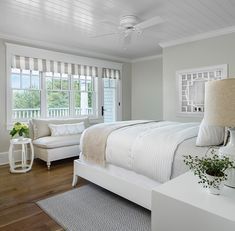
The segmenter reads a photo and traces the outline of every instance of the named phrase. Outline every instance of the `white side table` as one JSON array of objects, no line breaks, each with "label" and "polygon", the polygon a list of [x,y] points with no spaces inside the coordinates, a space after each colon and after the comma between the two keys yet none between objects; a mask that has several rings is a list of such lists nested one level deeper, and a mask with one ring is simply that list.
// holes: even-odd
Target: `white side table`
[{"label": "white side table", "polygon": [[[34,150],[32,142],[33,141],[29,138],[24,138],[22,139],[11,139],[10,144],[9,152],[9,156],[10,172],[15,173],[23,173],[27,172],[31,170],[34,158]],[[16,164],[15,162],[14,153],[14,145],[21,145],[22,148],[21,153],[21,162],[20,164]],[[27,147],[28,143],[32,151],[30,152],[31,156],[29,165],[27,162]]]},{"label": "white side table", "polygon": [[208,193],[202,186],[197,183],[198,179],[190,171],[170,181],[155,188],[152,192],[152,231],[226,231],[235,231],[235,189],[226,187],[222,190],[221,195],[213,195]]}]

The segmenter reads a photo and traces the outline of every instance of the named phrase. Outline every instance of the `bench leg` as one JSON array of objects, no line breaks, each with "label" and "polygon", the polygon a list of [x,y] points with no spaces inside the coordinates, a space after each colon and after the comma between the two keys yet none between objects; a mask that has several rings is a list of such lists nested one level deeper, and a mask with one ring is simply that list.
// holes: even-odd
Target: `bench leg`
[{"label": "bench leg", "polygon": [[50,170],[51,162],[49,161],[48,160],[47,165],[48,170]]}]

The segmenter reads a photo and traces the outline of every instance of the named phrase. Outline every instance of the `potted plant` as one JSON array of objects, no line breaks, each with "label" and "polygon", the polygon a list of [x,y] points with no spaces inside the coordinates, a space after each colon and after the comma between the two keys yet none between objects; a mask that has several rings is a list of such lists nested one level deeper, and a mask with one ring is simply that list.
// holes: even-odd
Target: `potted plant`
[{"label": "potted plant", "polygon": [[19,139],[23,139],[23,138],[28,136],[29,134],[29,130],[28,125],[24,124],[25,123],[16,122],[13,127],[11,131],[10,130],[10,134],[12,138],[17,135],[19,136]]},{"label": "potted plant", "polygon": [[223,156],[219,156],[215,154],[215,150],[212,150],[211,153],[212,155],[207,157],[203,157],[199,158],[198,156],[192,157],[191,155],[185,156],[184,157],[184,162],[188,167],[189,165],[190,170],[193,170],[194,175],[198,176],[200,178],[199,179],[198,183],[203,185],[204,188],[208,188],[209,192],[213,194],[219,195],[222,188],[224,184],[223,184],[226,179],[227,181],[227,177],[226,170],[229,168],[233,167],[233,161],[230,160],[229,157]]}]

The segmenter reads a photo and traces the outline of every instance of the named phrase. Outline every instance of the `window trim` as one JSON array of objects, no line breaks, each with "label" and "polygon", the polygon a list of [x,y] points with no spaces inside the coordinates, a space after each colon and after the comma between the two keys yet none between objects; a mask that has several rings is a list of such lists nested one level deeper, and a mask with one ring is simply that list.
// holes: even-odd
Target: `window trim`
[{"label": "window trim", "polygon": [[[15,55],[45,59],[45,57],[48,59],[53,60],[70,63],[77,63],[83,65],[98,66],[98,81],[96,102],[98,110],[98,115],[94,117],[89,116],[90,120],[102,122],[103,118],[101,115],[101,108],[103,104],[103,100],[102,77],[102,68],[108,68],[119,69],[122,74],[122,63],[113,62],[100,59],[86,57],[74,55],[67,53],[57,52],[49,50],[25,46],[10,43],[6,43],[6,79],[7,77],[6,84],[7,87],[6,92],[6,127],[8,130],[11,129],[13,123],[12,118],[12,101],[11,78],[11,61],[13,56]],[[121,81],[119,81],[119,88],[118,90],[120,106],[118,106],[117,111],[118,111],[117,120],[122,120],[122,88]],[[43,97],[46,97],[46,94],[43,94],[43,90],[41,90],[41,97],[42,102],[47,102],[44,100],[42,100]],[[47,118],[46,115],[41,114],[41,118]],[[46,107],[46,106],[41,103],[41,107]],[[41,81],[46,81],[43,77]]]}]

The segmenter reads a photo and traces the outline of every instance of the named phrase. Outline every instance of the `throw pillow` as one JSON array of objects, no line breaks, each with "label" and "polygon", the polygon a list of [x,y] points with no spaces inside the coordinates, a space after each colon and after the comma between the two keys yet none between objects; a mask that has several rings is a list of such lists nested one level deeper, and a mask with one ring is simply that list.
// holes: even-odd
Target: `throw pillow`
[{"label": "throw pillow", "polygon": [[50,124],[48,125],[51,131],[51,136],[63,136],[70,135],[81,134],[85,129],[84,121],[79,123],[69,124]]},{"label": "throw pillow", "polygon": [[200,125],[199,132],[197,137],[196,144],[198,146],[208,146],[221,145],[224,141],[225,132],[225,128],[223,127],[211,125],[206,124],[203,119]]}]

